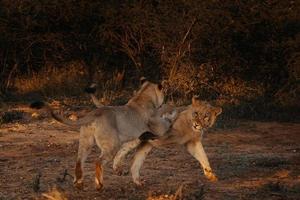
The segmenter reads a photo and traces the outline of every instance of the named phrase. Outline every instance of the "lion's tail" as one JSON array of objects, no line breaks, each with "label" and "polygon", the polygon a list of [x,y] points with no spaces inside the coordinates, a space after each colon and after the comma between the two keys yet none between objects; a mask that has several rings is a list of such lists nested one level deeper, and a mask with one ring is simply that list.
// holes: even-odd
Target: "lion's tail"
[{"label": "lion's tail", "polygon": [[94,104],[97,108],[100,108],[104,106],[98,99],[95,95],[96,89],[96,84],[94,83],[89,86],[85,88],[85,92],[89,94]]},{"label": "lion's tail", "polygon": [[44,108],[48,111],[55,120],[61,123],[71,126],[81,126],[86,124],[92,121],[91,120],[91,119],[84,117],[76,121],[73,121],[67,118],[66,118],[59,114],[55,113],[52,107],[47,103],[41,101],[37,101],[32,103],[31,103],[30,107],[35,109],[39,109]]}]

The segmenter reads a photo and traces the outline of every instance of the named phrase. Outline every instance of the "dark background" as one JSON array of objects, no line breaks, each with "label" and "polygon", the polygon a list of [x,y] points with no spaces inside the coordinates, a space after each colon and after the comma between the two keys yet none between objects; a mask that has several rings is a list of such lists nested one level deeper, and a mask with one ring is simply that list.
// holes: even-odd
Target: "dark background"
[{"label": "dark background", "polygon": [[99,94],[107,98],[112,105],[118,97],[127,98],[123,91],[131,91],[136,88],[139,77],[144,76],[153,81],[163,81],[168,89],[168,98],[181,102],[189,102],[192,95],[199,94],[203,99],[211,100],[229,110],[227,112],[239,117],[270,119],[294,119],[299,116],[300,38],[300,6],[298,1],[271,0],[267,1],[242,0],[238,1],[205,0],[197,1],[170,0],[160,1],[120,1],[54,0],[1,0],[0,5],[0,89],[1,101],[11,101],[13,96],[17,101],[21,94],[25,97],[33,92],[45,97],[82,95],[82,88],[92,82],[98,82]]}]

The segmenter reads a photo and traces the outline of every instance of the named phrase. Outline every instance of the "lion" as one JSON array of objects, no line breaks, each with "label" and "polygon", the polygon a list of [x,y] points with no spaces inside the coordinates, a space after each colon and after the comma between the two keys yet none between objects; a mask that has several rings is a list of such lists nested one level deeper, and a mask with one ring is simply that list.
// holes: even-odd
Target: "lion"
[{"label": "lion", "polygon": [[51,114],[53,118],[62,123],[72,126],[80,126],[80,133],[78,153],[75,169],[74,185],[81,190],[83,187],[83,180],[84,164],[95,142],[101,150],[101,154],[96,162],[96,167],[95,182],[97,191],[103,189],[103,167],[108,162],[112,160],[122,144],[137,138],[144,132],[151,131],[148,126],[148,121],[155,113],[158,108],[163,104],[164,98],[164,92],[161,84],[155,84],[148,81],[145,81],[136,93],[128,102],[128,103],[122,106],[102,106],[92,111],[82,118],[76,121],[69,120],[55,113],[52,108],[48,105],[46,107]]},{"label": "lion", "polygon": [[[164,135],[158,138],[151,138],[145,139],[143,135],[150,135],[147,131],[139,137],[140,138],[135,140],[127,143],[132,145],[126,146],[126,143],[122,146],[125,147],[129,146],[132,148],[122,149],[118,152],[124,151],[122,155],[126,155],[129,151],[138,146],[137,150],[133,159],[133,162],[131,166],[131,171],[133,182],[138,186],[142,185],[140,178],[139,172],[142,165],[147,155],[152,149],[154,147],[158,147],[164,145],[172,144],[176,144],[185,145],[189,153],[200,162],[205,176],[211,181],[217,181],[217,177],[213,172],[211,168],[207,157],[202,144],[202,137],[205,130],[213,126],[216,120],[218,115],[222,114],[222,108],[211,106],[208,102],[199,100],[197,97],[192,97],[192,104],[189,106],[180,108],[178,112],[178,116],[170,128]],[[114,165],[118,165],[118,162],[123,158],[119,158],[114,160],[115,161]]]}]

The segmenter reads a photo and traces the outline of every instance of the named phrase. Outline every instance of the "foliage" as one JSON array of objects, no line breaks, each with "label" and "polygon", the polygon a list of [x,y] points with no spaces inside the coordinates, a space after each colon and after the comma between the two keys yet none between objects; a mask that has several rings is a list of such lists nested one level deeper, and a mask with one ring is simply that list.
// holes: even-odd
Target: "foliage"
[{"label": "foliage", "polygon": [[[37,77],[37,73],[45,73],[50,67],[52,71],[68,69],[69,63],[76,63],[73,68],[80,71],[84,68],[84,76],[78,76],[83,82],[96,80],[98,71],[105,75],[103,79],[109,80],[117,73],[124,72],[124,82],[131,85],[142,75],[155,80],[165,80],[164,84],[169,85],[168,95],[172,98],[187,98],[196,93],[206,98],[235,103],[262,97],[284,104],[296,104],[299,98],[300,54],[300,5],[294,0],[284,1],[274,0],[262,1],[232,1],[210,0],[194,1],[190,0],[142,1],[131,0],[121,1],[92,1],[82,0],[76,1],[68,0],[16,1],[2,0],[0,5],[0,85],[2,94],[14,87],[18,88],[24,77]],[[40,84],[43,89],[46,83]]]}]

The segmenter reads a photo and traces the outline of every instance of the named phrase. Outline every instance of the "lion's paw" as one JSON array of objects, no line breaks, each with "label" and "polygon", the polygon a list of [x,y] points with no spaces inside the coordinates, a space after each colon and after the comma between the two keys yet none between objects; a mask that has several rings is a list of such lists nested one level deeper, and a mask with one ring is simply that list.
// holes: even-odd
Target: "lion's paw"
[{"label": "lion's paw", "polygon": [[144,186],[145,185],[145,181],[143,180],[138,179],[134,180],[134,182],[135,186],[140,188]]},{"label": "lion's paw", "polygon": [[74,185],[77,189],[82,190],[83,190],[83,182],[81,181],[74,181]]},{"label": "lion's paw", "polygon": [[103,184],[101,183],[95,185],[96,190],[100,192],[103,188]]},{"label": "lion's paw", "polygon": [[114,173],[119,176],[129,175],[127,174],[129,173],[128,170],[123,170],[123,168],[121,167],[117,167],[113,169]]},{"label": "lion's paw", "polygon": [[217,176],[210,170],[204,170],[204,173],[208,180],[212,182],[217,182],[218,180]]}]

